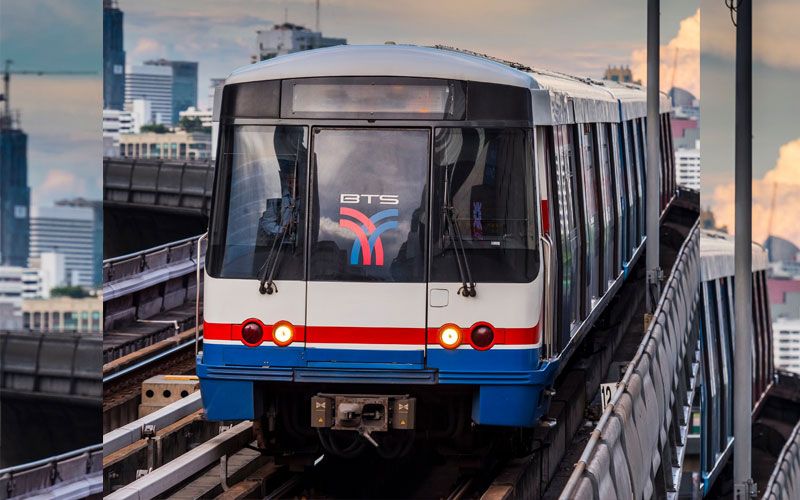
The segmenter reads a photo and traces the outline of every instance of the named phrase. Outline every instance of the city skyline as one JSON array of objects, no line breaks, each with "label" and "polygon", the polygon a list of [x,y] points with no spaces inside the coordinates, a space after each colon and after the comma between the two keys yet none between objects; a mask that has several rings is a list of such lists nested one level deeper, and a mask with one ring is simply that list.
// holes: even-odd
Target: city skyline
[{"label": "city skyline", "polygon": [[[325,36],[347,38],[349,44],[381,44],[387,41],[425,45],[442,44],[473,50],[543,68],[599,78],[608,65],[631,65],[638,79],[643,77],[646,3],[627,1],[624,9],[615,8],[618,2],[573,1],[558,3],[539,1],[533,3],[518,1],[504,2],[501,10],[497,5],[480,2],[424,2],[416,0],[398,5],[359,1],[321,2],[320,29]],[[212,77],[226,77],[235,68],[249,64],[251,56],[256,53],[256,32],[286,21],[315,29],[314,1],[275,2],[266,4],[249,0],[238,0],[221,4],[208,0],[171,2],[165,5],[152,0],[121,2],[119,6],[125,15],[125,46],[128,64],[136,64],[156,58],[199,61],[199,105],[208,105],[204,90]],[[665,71],[672,73],[671,40],[678,38],[680,43],[688,37],[679,35],[682,21],[697,16],[698,1],[683,0],[662,6],[662,39]],[[696,95],[699,89],[699,66],[691,61],[692,54],[682,54],[677,82],[687,82]],[[494,19],[497,30],[487,29],[486,19]],[[591,15],[577,16],[576,9],[589,9]],[[552,49],[555,43],[563,49],[555,53]],[[559,19],[570,24],[553,23],[551,19]]]}]

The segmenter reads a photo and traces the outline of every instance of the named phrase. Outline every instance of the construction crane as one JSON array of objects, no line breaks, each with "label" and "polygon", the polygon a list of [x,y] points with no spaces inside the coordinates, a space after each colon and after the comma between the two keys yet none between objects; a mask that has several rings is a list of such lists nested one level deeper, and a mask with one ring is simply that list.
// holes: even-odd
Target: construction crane
[{"label": "construction crane", "polygon": [[[4,110],[0,124],[4,126],[6,125],[10,126],[11,115],[10,100],[10,78],[12,74],[21,75],[35,75],[39,76],[50,75],[87,75],[96,74],[96,72],[84,71],[58,70],[12,70],[11,68],[13,61],[7,58],[4,63],[3,80],[3,92],[0,96],[0,100],[4,105]],[[8,124],[4,123],[8,120]]]}]

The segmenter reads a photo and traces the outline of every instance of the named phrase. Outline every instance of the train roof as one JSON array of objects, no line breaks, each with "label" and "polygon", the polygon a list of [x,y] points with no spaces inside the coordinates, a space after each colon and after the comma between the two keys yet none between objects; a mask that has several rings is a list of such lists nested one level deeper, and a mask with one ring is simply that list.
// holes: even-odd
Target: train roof
[{"label": "train roof", "polygon": [[[726,276],[734,276],[735,272],[734,251],[734,236],[717,231],[701,230],[700,241],[700,257],[701,281],[710,281]],[[754,242],[752,246],[752,267],[753,271],[765,270],[768,266],[768,256],[764,247]]]},{"label": "train roof", "polygon": [[[646,115],[646,93],[644,87],[588,78],[576,77],[560,73],[536,69],[472,52],[441,46],[390,45],[345,45],[305,51],[280,56],[236,69],[226,80],[226,85],[257,81],[295,78],[349,76],[400,76],[437,78],[500,84],[527,88],[531,90],[533,105],[533,120],[535,125],[549,125],[569,123],[612,122]],[[672,109],[668,97],[661,93],[661,112],[666,112]]]}]

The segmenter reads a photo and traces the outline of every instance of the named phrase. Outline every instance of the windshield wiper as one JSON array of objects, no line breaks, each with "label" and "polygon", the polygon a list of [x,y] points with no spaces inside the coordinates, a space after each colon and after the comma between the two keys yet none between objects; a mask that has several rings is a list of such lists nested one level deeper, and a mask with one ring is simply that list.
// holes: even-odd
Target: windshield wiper
[{"label": "windshield wiper", "polygon": [[[289,228],[294,225],[295,211],[295,203],[293,198],[290,208],[290,220],[282,229],[280,236],[273,239],[273,243],[261,269],[262,271],[260,281],[259,292],[262,294],[271,294],[279,291],[274,282],[275,273],[278,268],[278,264],[280,260],[286,236],[289,232]],[[273,253],[275,256],[273,261]],[[270,266],[270,261],[273,264]]]},{"label": "windshield wiper", "polygon": [[450,198],[450,182],[449,169],[445,166],[445,191],[444,195],[446,203],[443,209],[446,220],[449,226],[448,233],[455,255],[462,287],[457,292],[465,297],[476,297],[476,283],[473,281],[469,264],[464,246],[463,238],[460,230],[454,219],[453,214],[455,209]]}]

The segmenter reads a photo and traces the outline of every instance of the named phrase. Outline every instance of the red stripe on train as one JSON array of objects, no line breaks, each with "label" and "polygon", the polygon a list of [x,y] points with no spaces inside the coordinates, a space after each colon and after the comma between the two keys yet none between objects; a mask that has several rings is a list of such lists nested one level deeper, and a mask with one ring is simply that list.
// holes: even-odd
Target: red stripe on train
[{"label": "red stripe on train", "polygon": [[[295,341],[304,341],[318,343],[396,344],[416,345],[425,343],[432,344],[438,344],[438,328],[416,328],[356,327],[311,326],[295,325]],[[538,324],[528,328],[495,328],[495,344],[514,345],[529,345],[539,343],[540,338]],[[211,340],[241,340],[241,325],[211,323],[205,322],[204,327],[204,338]],[[265,338],[269,338],[273,326],[256,321],[264,328]],[[471,326],[462,326],[465,336],[469,334]]]}]

